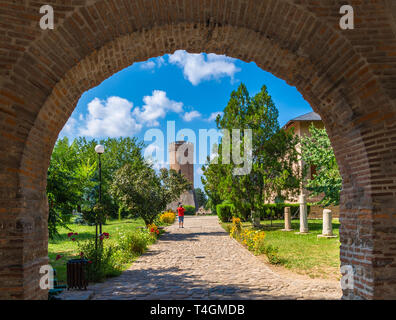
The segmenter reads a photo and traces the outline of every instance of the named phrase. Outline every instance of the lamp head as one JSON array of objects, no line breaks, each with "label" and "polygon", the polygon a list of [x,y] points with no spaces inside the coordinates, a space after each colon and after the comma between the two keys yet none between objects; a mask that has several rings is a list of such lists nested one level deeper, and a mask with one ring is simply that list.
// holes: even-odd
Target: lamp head
[{"label": "lamp head", "polygon": [[103,154],[104,152],[104,146],[102,145],[97,145],[95,148],[95,152],[98,154]]}]

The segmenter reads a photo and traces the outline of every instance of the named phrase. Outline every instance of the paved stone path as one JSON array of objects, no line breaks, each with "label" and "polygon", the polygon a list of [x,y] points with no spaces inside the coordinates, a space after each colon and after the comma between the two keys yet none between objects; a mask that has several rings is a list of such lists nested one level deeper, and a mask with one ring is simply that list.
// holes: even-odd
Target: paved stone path
[{"label": "paved stone path", "polygon": [[185,229],[179,229],[177,224],[168,227],[167,231],[156,244],[152,245],[149,252],[140,257],[131,267],[120,276],[90,287],[94,294],[92,299],[156,299],[174,300],[194,299],[201,300],[212,299],[216,300],[271,299],[340,299],[342,294],[338,282],[321,280],[299,279],[293,279],[285,278],[272,271],[263,261],[256,257],[229,236],[219,225],[217,217],[185,217]]}]

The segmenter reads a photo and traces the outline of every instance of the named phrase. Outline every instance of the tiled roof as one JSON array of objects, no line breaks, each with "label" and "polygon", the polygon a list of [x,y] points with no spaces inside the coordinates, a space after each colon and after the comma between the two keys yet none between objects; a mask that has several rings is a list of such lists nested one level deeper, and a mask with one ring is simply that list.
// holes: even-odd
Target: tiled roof
[{"label": "tiled roof", "polygon": [[290,120],[291,121],[320,121],[322,120],[319,114],[315,113],[316,112],[312,112],[300,116],[294,119]]}]

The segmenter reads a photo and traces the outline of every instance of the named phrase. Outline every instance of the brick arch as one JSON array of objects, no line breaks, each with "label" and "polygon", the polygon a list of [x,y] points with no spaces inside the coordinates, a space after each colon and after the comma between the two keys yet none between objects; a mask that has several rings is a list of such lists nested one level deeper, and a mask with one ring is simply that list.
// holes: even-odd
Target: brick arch
[{"label": "brick arch", "polygon": [[[46,174],[52,149],[59,132],[71,114],[81,94],[132,63],[183,49],[193,52],[210,52],[227,55],[246,61],[254,61],[260,67],[296,86],[316,112],[321,114],[332,141],[343,178],[341,218],[341,262],[355,267],[355,290],[344,290],[344,298],[391,298],[396,296],[395,202],[396,186],[396,125],[395,55],[396,41],[389,13],[394,8],[379,0],[376,6],[356,4],[358,31],[342,32],[337,27],[339,6],[332,1],[323,0],[320,5],[302,0],[234,1],[183,1],[102,1],[89,0],[84,7],[78,3],[64,6],[62,1],[48,1],[60,14],[54,31],[28,31],[26,26],[16,18],[9,19],[15,28],[6,35],[14,40],[9,53],[4,60],[7,68],[1,69],[0,92],[0,147],[2,151],[0,173],[3,194],[0,207],[0,228],[5,231],[0,234],[0,295],[9,298],[42,298],[45,294],[38,287],[38,267],[47,262],[47,203],[45,197]],[[11,14],[23,10],[26,19],[37,20],[38,7],[9,5],[6,10]],[[374,22],[366,12],[374,13],[378,19]]]}]

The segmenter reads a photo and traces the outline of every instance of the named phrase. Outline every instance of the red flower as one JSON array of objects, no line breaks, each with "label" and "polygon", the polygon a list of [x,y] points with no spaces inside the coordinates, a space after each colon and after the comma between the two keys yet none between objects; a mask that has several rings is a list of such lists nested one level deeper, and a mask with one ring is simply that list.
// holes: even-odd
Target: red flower
[{"label": "red flower", "polygon": [[56,257],[56,261],[62,258],[62,256],[58,254]]},{"label": "red flower", "polygon": [[72,233],[68,233],[67,236],[70,237],[74,234]]},{"label": "red flower", "polygon": [[74,241],[77,239],[73,238],[70,240]]},{"label": "red flower", "polygon": [[151,232],[154,233],[154,228],[153,229],[152,227]]},{"label": "red flower", "polygon": [[100,237],[100,240],[103,240],[104,238],[104,236],[102,234]]},{"label": "red flower", "polygon": [[88,263],[91,264],[92,264],[92,261],[89,260]]},{"label": "red flower", "polygon": [[84,255],[84,253],[82,252],[80,252],[80,256],[83,257]]},{"label": "red flower", "polygon": [[159,230],[157,230],[156,233],[159,234]]},{"label": "red flower", "polygon": [[78,235],[78,233],[74,233],[74,235]]},{"label": "red flower", "polygon": [[107,238],[109,238],[109,233],[103,233],[103,235]]}]

